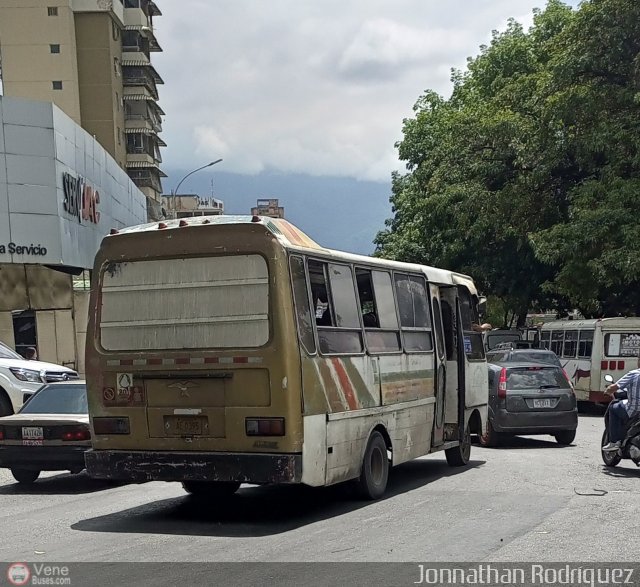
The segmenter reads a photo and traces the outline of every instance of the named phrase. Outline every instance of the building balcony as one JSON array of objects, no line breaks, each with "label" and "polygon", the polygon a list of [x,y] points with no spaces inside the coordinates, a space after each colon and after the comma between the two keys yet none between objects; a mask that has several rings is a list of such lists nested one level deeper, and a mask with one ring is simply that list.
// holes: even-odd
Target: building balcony
[{"label": "building balcony", "polygon": [[152,78],[142,75],[143,76],[127,75],[123,76],[124,94],[125,96],[130,95],[142,95],[149,94],[154,100],[158,100],[159,96],[156,85]]},{"label": "building balcony", "polygon": [[150,26],[149,19],[147,15],[142,8],[138,7],[125,7],[124,10],[124,21],[125,25]]},{"label": "building balcony", "polygon": [[162,131],[161,123],[153,120],[153,119],[150,115],[140,114],[125,114],[125,129],[128,130],[150,131],[156,133],[158,133]]},{"label": "building balcony", "polygon": [[142,148],[138,149],[133,149],[127,148],[126,163],[127,168],[129,168],[130,164],[141,163],[147,164],[149,166],[157,166],[159,162],[157,161],[155,156],[146,151]]},{"label": "building balcony", "polygon": [[138,46],[123,46],[122,66],[130,66],[141,67],[150,65],[150,56],[146,53]]},{"label": "building balcony", "polygon": [[129,176],[136,185],[137,187],[142,188],[144,187],[153,189],[155,191],[159,192],[162,190],[160,178],[160,173],[159,168],[151,167],[149,168],[129,168],[127,172]]},{"label": "building balcony", "polygon": [[124,24],[124,8],[123,3],[119,1],[111,2],[103,2],[99,0],[72,0],[72,10],[75,12],[109,12],[120,24]]},{"label": "building balcony", "polygon": [[145,84],[138,85],[134,83],[130,85],[124,85],[123,90],[123,98],[125,101],[130,100],[134,101],[141,100],[146,100],[155,102],[158,98],[152,95],[152,92],[147,88]]}]

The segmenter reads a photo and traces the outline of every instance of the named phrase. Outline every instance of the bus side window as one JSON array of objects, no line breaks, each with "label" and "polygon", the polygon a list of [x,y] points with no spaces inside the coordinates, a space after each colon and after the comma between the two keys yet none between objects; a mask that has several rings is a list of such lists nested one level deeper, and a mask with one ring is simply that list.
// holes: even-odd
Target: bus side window
[{"label": "bus side window", "polygon": [[454,322],[454,315],[451,306],[447,300],[441,298],[441,310],[445,341],[447,360],[451,361],[455,359],[456,351]]},{"label": "bus side window", "polygon": [[544,349],[550,350],[550,331],[542,331],[540,334],[540,347]]},{"label": "bus side window", "polygon": [[380,328],[378,317],[376,303],[374,296],[371,271],[358,268],[356,271],[356,280],[361,313],[364,327],[367,328]]},{"label": "bus side window", "polygon": [[478,318],[476,310],[473,304],[469,290],[462,286],[458,286],[458,296],[464,341],[464,350],[468,360],[485,360],[485,352],[482,333],[473,330],[473,324],[478,322]]},{"label": "bus side window", "polygon": [[591,358],[592,352],[593,340],[594,334],[594,330],[586,331],[582,330],[579,334],[578,353],[578,358]]},{"label": "bus side window", "polygon": [[394,273],[395,286],[404,346],[405,352],[428,351],[433,350],[433,341],[431,327],[430,314],[428,306],[429,302],[426,291],[426,281],[424,277],[404,274]]},{"label": "bus side window", "polygon": [[309,295],[303,258],[298,256],[292,256],[290,260],[290,266],[293,292],[297,324],[300,341],[309,354],[315,354],[316,348],[313,330],[313,321],[312,314],[309,302]]},{"label": "bus side window", "polygon": [[372,353],[391,352],[399,352],[401,347],[398,322],[390,273],[383,271],[374,271],[360,268],[355,271],[363,323],[368,350]]},{"label": "bus side window", "polygon": [[566,331],[565,333],[562,356],[565,358],[574,358],[576,357],[578,342],[578,331]]},{"label": "bus side window", "polygon": [[328,263],[309,259],[308,265],[312,296],[314,304],[320,351],[325,354],[355,354],[362,353],[364,348],[360,323],[360,318],[351,267],[347,265]]},{"label": "bus side window", "polygon": [[564,337],[564,331],[551,331],[551,346],[550,350],[554,352],[558,357],[562,356],[562,352]]}]

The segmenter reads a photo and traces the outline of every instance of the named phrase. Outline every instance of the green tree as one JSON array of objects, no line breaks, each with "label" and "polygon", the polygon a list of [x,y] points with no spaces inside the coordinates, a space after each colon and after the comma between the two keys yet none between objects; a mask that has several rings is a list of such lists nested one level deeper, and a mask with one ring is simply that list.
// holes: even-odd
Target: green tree
[{"label": "green tree", "polygon": [[550,63],[550,79],[545,96],[544,120],[546,128],[553,130],[545,138],[551,150],[574,170],[567,191],[568,212],[563,221],[530,236],[538,258],[558,268],[555,277],[546,284],[546,289],[566,296],[587,316],[638,314],[640,307],[640,229],[635,216],[640,205],[640,3],[634,0],[593,0],[583,4],[574,19],[558,38],[558,52]]},{"label": "green tree", "polygon": [[408,174],[394,174],[392,186],[393,217],[376,239],[379,255],[436,265],[471,274],[485,291],[499,298],[522,325],[530,305],[547,303],[548,296],[540,285],[553,277],[553,269],[535,257],[529,231],[547,227],[558,221],[558,208],[554,199],[540,197],[542,188],[553,193],[546,173],[541,172],[537,133],[540,106],[535,99],[535,89],[546,82],[543,74],[549,58],[548,46],[571,17],[572,11],[559,2],[552,2],[545,12],[536,13],[535,33],[526,33],[518,23],[511,21],[505,33],[494,32],[491,45],[481,48],[480,56],[469,60],[467,72],[453,71],[454,90],[448,101],[431,91],[426,91],[414,107],[415,117],[404,121],[403,140],[397,145],[401,159],[406,161]]},{"label": "green tree", "polygon": [[637,312],[639,308],[640,254],[639,229],[632,213],[638,202],[640,115],[640,3],[633,0],[589,0],[575,11],[558,0],[551,0],[544,11],[535,11],[533,25],[527,33],[513,20],[503,33],[494,32],[490,45],[481,47],[480,55],[469,60],[466,72],[453,71],[453,91],[449,100],[427,90],[414,107],[415,116],[404,121],[403,138],[397,145],[401,159],[406,162],[407,174],[394,173],[391,199],[394,215],[376,239],[377,255],[441,266],[471,274],[486,293],[496,297],[521,326],[529,309],[556,309],[559,313],[576,306],[588,315]]}]

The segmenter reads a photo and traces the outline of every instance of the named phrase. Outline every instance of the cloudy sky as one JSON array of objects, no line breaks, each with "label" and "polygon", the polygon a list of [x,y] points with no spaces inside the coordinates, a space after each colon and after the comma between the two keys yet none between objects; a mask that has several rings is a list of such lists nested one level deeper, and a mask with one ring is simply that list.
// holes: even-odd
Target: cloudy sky
[{"label": "cloudy sky", "polygon": [[388,182],[392,170],[401,169],[394,143],[401,138],[402,119],[412,114],[412,105],[427,87],[448,94],[450,67],[464,67],[467,56],[477,54],[479,45],[489,40],[491,29],[503,29],[509,16],[530,25],[532,8],[543,5],[545,0],[158,0],[163,16],[155,19],[156,34],[165,53],[154,55],[154,63],[167,84],[161,88],[161,105],[167,113],[163,137],[169,146],[164,152],[164,167],[170,169],[191,169],[201,163],[222,157],[219,171],[251,175],[263,172],[296,173]]}]

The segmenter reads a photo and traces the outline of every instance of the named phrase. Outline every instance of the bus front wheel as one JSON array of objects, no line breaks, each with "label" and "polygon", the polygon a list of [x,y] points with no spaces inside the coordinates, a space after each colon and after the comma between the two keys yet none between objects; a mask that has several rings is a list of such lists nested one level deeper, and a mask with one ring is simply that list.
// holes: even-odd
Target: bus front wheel
[{"label": "bus front wheel", "polygon": [[218,482],[196,481],[183,481],[182,485],[185,491],[190,494],[195,496],[212,498],[229,496],[235,493],[240,487],[240,482]]},{"label": "bus front wheel", "polygon": [[469,427],[467,424],[462,441],[459,445],[445,450],[445,454],[447,462],[450,466],[463,466],[467,465],[470,459],[471,443],[471,436]]},{"label": "bus front wheel", "polygon": [[373,500],[380,498],[385,492],[387,484],[389,472],[389,460],[387,454],[387,447],[383,437],[380,432],[374,431],[370,436],[364,456],[360,476],[358,480],[359,493],[364,499]]}]

